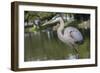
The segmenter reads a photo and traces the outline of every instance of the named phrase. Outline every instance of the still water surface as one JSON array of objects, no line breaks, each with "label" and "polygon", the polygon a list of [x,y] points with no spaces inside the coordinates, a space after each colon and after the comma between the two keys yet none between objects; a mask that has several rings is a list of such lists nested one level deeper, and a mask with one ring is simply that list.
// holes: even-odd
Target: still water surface
[{"label": "still water surface", "polygon": [[[70,59],[74,59],[76,58],[75,51],[67,46],[67,45],[60,41],[57,36],[56,32],[52,31],[45,31],[47,32],[43,31],[39,31],[37,32],[28,32],[24,34],[24,38],[25,42],[24,45],[25,49],[24,54],[24,61],[34,61],[49,60],[55,60]],[[88,39],[84,39],[84,41],[83,45],[79,46],[79,51],[80,57],[81,59],[85,58],[89,58],[90,53],[89,53],[90,51],[89,46],[90,48],[89,43],[89,39],[87,38]]]}]

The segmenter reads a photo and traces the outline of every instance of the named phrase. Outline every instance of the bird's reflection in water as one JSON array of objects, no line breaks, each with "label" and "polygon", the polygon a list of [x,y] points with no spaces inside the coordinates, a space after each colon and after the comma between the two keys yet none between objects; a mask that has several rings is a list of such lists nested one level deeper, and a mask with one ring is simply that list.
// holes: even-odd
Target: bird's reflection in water
[{"label": "bird's reflection in water", "polygon": [[69,54],[68,58],[66,58],[70,60],[73,59],[78,59],[79,58],[78,54],[76,55]]}]

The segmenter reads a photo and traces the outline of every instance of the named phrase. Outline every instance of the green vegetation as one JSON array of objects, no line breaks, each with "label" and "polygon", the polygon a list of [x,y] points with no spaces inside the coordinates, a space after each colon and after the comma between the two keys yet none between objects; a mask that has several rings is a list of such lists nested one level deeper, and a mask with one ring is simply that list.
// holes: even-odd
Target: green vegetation
[{"label": "green vegetation", "polygon": [[[47,21],[48,21],[54,17],[56,15],[60,13],[48,12],[37,12],[29,11],[25,11],[24,18],[25,19],[24,22],[30,23],[28,22],[32,21],[32,26],[28,26],[30,27],[27,26],[29,25],[25,26],[24,35],[24,42],[25,40],[24,45],[25,49],[24,58],[25,61],[29,61],[46,60],[55,60],[68,59],[69,55],[70,54],[74,55],[76,53],[72,50],[74,49],[71,49],[65,44],[59,40],[57,36],[57,32],[52,30],[52,29],[54,25],[44,25],[43,27],[43,24]],[[79,50],[80,59],[90,58],[90,28],[87,29],[78,27],[78,25],[82,24],[82,20],[81,21],[80,15],[82,17],[83,14],[78,15],[78,16],[77,18],[77,14],[73,14],[76,18],[76,19],[68,24],[67,23],[66,25],[67,21],[65,21],[65,27],[72,26],[78,28],[82,33],[84,38],[84,42],[83,44],[79,46],[78,50]],[[34,21],[36,20],[38,19],[40,20],[39,24],[35,24]],[[67,13],[63,14],[65,15],[65,16],[69,14]],[[79,18],[80,18],[80,20],[78,20]],[[81,18],[83,19],[85,18]],[[88,20],[88,17],[87,18]]]}]

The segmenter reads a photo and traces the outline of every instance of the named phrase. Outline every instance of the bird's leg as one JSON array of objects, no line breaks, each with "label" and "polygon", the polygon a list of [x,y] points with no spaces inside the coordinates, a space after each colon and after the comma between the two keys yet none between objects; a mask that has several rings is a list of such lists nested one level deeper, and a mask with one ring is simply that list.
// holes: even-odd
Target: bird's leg
[{"label": "bird's leg", "polygon": [[76,48],[75,47],[76,57],[79,59],[80,58],[78,49]]},{"label": "bird's leg", "polygon": [[79,47],[77,44],[75,47],[74,47],[77,59],[78,59],[80,58],[79,53],[79,49],[78,51]]}]

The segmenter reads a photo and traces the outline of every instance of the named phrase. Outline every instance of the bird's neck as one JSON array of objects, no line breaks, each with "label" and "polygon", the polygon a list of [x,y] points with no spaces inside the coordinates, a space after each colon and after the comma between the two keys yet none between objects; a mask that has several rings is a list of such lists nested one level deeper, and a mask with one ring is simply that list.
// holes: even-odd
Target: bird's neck
[{"label": "bird's neck", "polygon": [[59,24],[59,26],[57,30],[58,37],[62,42],[64,39],[64,34],[62,32],[64,29],[64,22],[62,18],[61,17]]},{"label": "bird's neck", "polygon": [[64,28],[64,21],[61,17],[59,24],[58,32],[59,31],[61,31],[61,33]]}]

